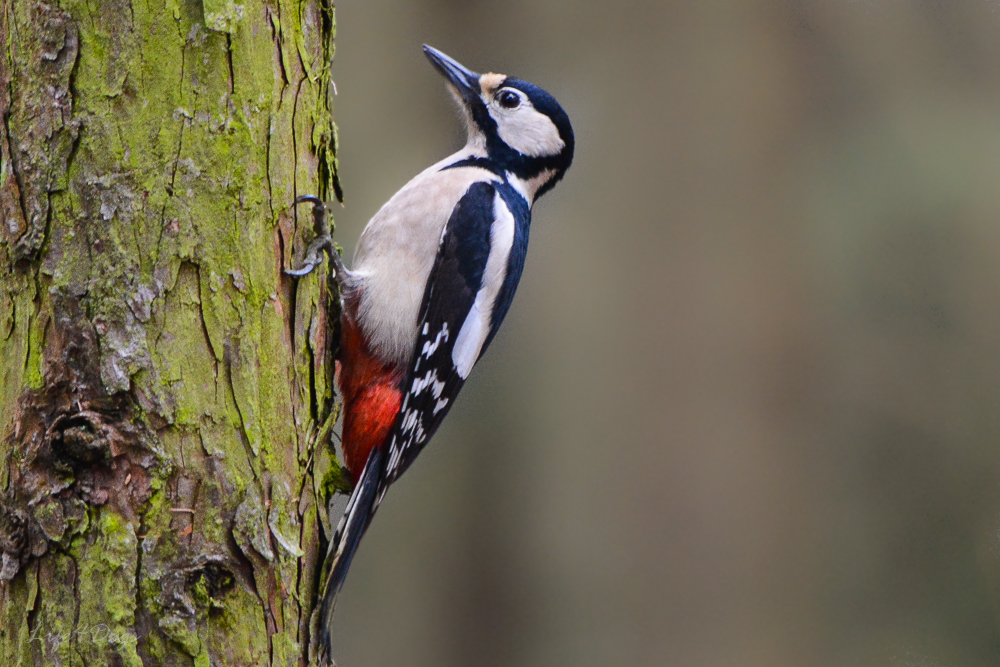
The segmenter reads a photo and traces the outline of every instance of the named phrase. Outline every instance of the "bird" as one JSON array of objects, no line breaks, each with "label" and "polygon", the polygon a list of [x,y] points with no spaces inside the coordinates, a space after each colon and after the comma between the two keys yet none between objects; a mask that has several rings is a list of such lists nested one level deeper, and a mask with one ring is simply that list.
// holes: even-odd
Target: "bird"
[{"label": "bird", "polygon": [[327,253],[342,297],[338,385],[343,406],[342,445],[344,463],[354,487],[329,546],[326,581],[318,626],[317,661],[322,665],[332,662],[331,629],[336,599],[361,540],[390,485],[407,470],[441,424],[472,369],[489,346],[510,307],[524,267],[533,204],[560,181],[572,163],[576,140],[567,114],[551,94],[526,81],[496,73],[476,73],[435,48],[424,45],[424,54],[445,80],[467,128],[465,147],[421,172],[393,195],[370,220],[357,243],[351,270],[345,267],[329,236],[325,203],[314,195],[303,195],[295,203],[313,203],[316,236],[305,252],[302,268],[285,272],[300,277],[312,271]]}]

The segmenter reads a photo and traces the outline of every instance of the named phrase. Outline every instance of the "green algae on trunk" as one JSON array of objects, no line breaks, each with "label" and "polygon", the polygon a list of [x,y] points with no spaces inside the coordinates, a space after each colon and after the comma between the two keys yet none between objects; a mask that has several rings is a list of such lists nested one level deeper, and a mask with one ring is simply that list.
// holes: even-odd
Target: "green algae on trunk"
[{"label": "green algae on trunk", "polygon": [[310,220],[289,207],[298,193],[332,196],[338,192],[329,69],[335,28],[332,5],[323,2],[146,1],[142,2],[64,0],[59,4],[4,0],[0,28],[7,53],[0,63],[0,424],[0,633],[0,664],[243,665],[305,664],[322,549],[321,481],[333,462],[327,445],[334,408],[331,313],[335,288],[320,273],[295,281],[282,274],[309,240]]}]

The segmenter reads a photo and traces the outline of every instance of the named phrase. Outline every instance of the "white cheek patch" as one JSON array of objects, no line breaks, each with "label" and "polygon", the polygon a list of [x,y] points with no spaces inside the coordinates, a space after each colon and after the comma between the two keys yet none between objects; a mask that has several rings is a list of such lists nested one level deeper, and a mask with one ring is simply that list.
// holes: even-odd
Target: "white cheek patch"
[{"label": "white cheek patch", "polygon": [[493,104],[488,105],[489,113],[496,122],[499,135],[502,141],[515,150],[528,157],[557,156],[565,146],[557,128],[550,118],[534,109],[529,102],[525,101],[518,108],[511,110],[496,108]]},{"label": "white cheek patch", "polygon": [[463,379],[467,378],[479,356],[490,330],[494,304],[506,277],[508,261],[514,238],[515,219],[498,193],[494,201],[494,222],[491,228],[491,246],[483,276],[482,285],[476,295],[474,302],[459,331],[452,352],[452,359],[458,373]]}]

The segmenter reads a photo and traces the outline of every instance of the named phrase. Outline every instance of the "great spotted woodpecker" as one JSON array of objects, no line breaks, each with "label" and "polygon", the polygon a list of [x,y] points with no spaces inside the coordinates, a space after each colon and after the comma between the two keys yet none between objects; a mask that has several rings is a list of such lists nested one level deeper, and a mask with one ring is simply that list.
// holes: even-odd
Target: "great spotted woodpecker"
[{"label": "great spotted woodpecker", "polygon": [[552,95],[529,83],[497,73],[476,74],[436,49],[424,45],[425,55],[446,79],[467,123],[468,141],[463,149],[420,173],[391,198],[368,223],[357,246],[352,271],[345,268],[327,235],[322,201],[309,195],[296,201],[313,202],[318,236],[308,248],[303,269],[287,273],[304,276],[318,264],[325,249],[330,256],[343,298],[339,385],[344,408],[342,444],[345,464],[355,486],[329,548],[330,567],[320,619],[318,655],[321,665],[329,661],[332,613],[354,553],[388,487],[409,467],[443,420],[472,368],[493,339],[511,304],[524,265],[533,202],[561,179],[573,160],[574,136],[568,117]]}]

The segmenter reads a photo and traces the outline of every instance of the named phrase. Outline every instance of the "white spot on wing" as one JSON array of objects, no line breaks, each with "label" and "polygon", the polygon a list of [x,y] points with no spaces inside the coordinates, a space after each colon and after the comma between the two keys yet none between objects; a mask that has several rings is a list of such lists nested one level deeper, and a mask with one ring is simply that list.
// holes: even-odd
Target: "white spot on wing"
[{"label": "white spot on wing", "polygon": [[452,359],[459,375],[465,380],[478,359],[491,327],[491,316],[495,302],[506,276],[508,261],[514,238],[515,224],[513,216],[498,192],[494,200],[494,221],[491,227],[491,246],[483,276],[482,285],[477,294],[471,309],[458,333],[452,352]]},{"label": "white spot on wing", "polygon": [[439,381],[436,371],[432,369],[427,371],[423,378],[415,378],[412,386],[411,393],[415,395],[421,393],[426,389],[430,388],[431,392],[435,399],[439,399],[444,388],[444,382]]},{"label": "white spot on wing", "polygon": [[[444,322],[441,329],[436,336],[433,342],[429,341],[424,342],[421,352],[422,356],[429,358],[437,349],[442,341],[447,342],[449,338],[449,334],[447,322]],[[428,330],[428,323],[425,323],[423,329],[424,336],[426,335]]]},{"label": "white spot on wing", "polygon": [[387,470],[392,471],[397,468],[402,454],[403,448],[394,437],[390,450],[390,458],[387,465]]}]

